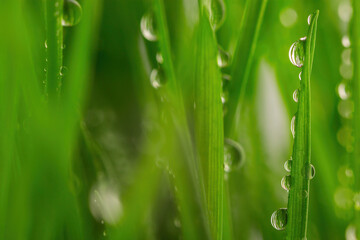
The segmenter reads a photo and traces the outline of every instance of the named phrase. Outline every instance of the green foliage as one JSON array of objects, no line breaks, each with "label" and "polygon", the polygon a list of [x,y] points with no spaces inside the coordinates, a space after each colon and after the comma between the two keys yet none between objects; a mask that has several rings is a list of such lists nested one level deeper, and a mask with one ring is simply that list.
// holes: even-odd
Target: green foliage
[{"label": "green foliage", "polygon": [[[359,2],[346,0],[295,1],[239,0],[128,0],[112,1],[90,0],[19,1],[3,0],[0,4],[0,166],[0,239],[227,239],[349,239],[359,233],[359,155],[360,89]],[[300,89],[297,69],[289,64],[288,53],[290,44],[308,29]],[[282,166],[292,151],[291,174],[280,181],[286,172]],[[288,124],[296,111],[295,138],[292,142]],[[306,18],[315,8],[321,11],[320,19],[316,10],[308,28]],[[310,163],[316,165],[316,177],[310,181]],[[291,102],[292,93],[298,87],[298,103]],[[143,15],[152,18],[140,27]],[[142,27],[146,27],[150,37],[143,36]],[[275,217],[270,216],[275,209],[280,209]]]}]

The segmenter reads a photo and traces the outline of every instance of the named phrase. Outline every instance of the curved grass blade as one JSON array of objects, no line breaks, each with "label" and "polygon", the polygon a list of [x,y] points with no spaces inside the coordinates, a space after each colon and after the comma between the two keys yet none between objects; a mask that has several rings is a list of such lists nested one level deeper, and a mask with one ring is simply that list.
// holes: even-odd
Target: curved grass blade
[{"label": "curved grass blade", "polygon": [[212,235],[214,239],[222,239],[223,204],[224,186],[223,151],[224,147],[223,126],[223,118],[221,98],[221,76],[217,64],[217,44],[207,16],[206,16],[204,9],[201,14],[199,27],[197,32],[196,59],[195,82],[195,102],[196,106],[195,113],[195,130],[196,142],[200,160],[204,176],[208,214]]},{"label": "curved grass blade", "polygon": [[232,82],[229,91],[229,99],[227,108],[228,110],[224,120],[225,136],[230,136],[232,130],[235,114],[238,107],[242,103],[248,80],[250,73],[258,38],[267,4],[267,0],[247,0],[246,3],[243,17],[240,28],[239,38],[234,56],[232,75]]},{"label": "curved grass blade", "polygon": [[317,23],[319,13],[318,9],[312,16],[311,23],[308,30],[305,48],[305,61],[303,67],[303,80],[301,81],[298,111],[296,115],[294,144],[292,157],[293,161],[291,172],[291,187],[289,193],[287,223],[287,240],[306,239],[307,225],[308,216],[310,172],[311,168],[311,105],[310,84],[310,80],[315,47]]}]

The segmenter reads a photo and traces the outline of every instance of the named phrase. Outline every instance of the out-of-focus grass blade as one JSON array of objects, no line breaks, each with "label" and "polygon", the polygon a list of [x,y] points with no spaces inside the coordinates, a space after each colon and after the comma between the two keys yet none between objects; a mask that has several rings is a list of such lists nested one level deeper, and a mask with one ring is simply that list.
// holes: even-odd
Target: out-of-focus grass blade
[{"label": "out-of-focus grass blade", "polygon": [[163,0],[154,0],[158,31],[159,47],[163,57],[163,64],[165,75],[167,79],[166,90],[164,93],[170,102],[165,104],[165,108],[169,113],[173,122],[173,126],[182,152],[185,159],[177,158],[174,159],[175,174],[179,174],[178,178],[179,184],[179,191],[177,198],[182,209],[182,219],[184,224],[182,229],[185,239],[203,238],[207,238],[208,234],[208,228],[205,219],[205,211],[203,205],[205,202],[205,197],[203,191],[203,183],[200,169],[196,160],[189,128],[187,124],[186,111],[185,112],[183,97],[181,93],[180,83],[176,80],[172,58],[169,33],[168,28]]},{"label": "out-of-focus grass blade", "polygon": [[291,186],[289,192],[287,226],[287,240],[306,239],[308,215],[309,193],[309,188],[311,169],[311,107],[310,84],[310,80],[316,40],[317,23],[319,11],[316,11],[312,16],[307,36],[305,48],[305,61],[303,67],[303,79],[301,82],[298,110],[295,120],[295,137],[292,157],[293,161],[291,171]]},{"label": "out-of-focus grass blade", "polygon": [[208,215],[213,239],[222,239],[223,210],[224,176],[223,161],[224,157],[223,152],[224,147],[223,126],[223,116],[221,98],[221,76],[217,64],[217,45],[214,34],[211,28],[205,9],[202,9],[197,35],[195,58],[196,63],[195,76],[195,128],[196,144],[204,175]]},{"label": "out-of-focus grass blade", "polygon": [[228,109],[224,120],[225,136],[230,136],[232,130],[235,114],[238,106],[241,105],[246,88],[251,69],[253,59],[265,11],[267,3],[267,0],[247,0],[245,5],[244,14],[241,23],[237,46],[234,54],[234,58],[232,68],[232,82],[229,91],[229,97],[227,109]]},{"label": "out-of-focus grass blade", "polygon": [[51,100],[58,96],[60,92],[61,82],[62,76],[60,73],[63,63],[63,28],[62,24],[63,10],[63,6],[64,0],[45,0],[44,3],[45,15],[46,35],[46,39],[44,44],[46,49],[46,70],[45,91],[48,95]]},{"label": "out-of-focus grass blade", "polygon": [[[354,153],[352,154],[351,163],[349,164],[353,165],[355,179],[355,183],[354,188],[356,194],[360,191],[360,164],[359,160],[360,154],[360,28],[360,1],[354,0],[352,2],[354,13],[353,17],[352,34],[353,53],[354,67],[354,76],[352,85],[353,89],[354,111],[354,118],[353,122],[354,132],[354,140],[355,138],[354,147]],[[355,211],[356,237],[356,239],[360,237],[360,211]]]}]

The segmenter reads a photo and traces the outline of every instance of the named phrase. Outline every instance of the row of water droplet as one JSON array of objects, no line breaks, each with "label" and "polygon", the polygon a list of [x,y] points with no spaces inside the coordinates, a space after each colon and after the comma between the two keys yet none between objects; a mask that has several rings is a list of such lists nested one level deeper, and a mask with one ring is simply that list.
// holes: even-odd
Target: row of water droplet
[{"label": "row of water droplet", "polygon": [[[157,42],[158,40],[158,34],[156,18],[155,13],[153,9],[151,9],[143,15],[140,22],[140,28],[142,35],[147,41],[152,42]],[[155,57],[157,64],[157,66],[152,69],[150,75],[150,83],[153,88],[156,89],[163,87],[166,82],[166,78],[162,65],[164,61],[162,53],[159,50],[154,57]]]},{"label": "row of water droplet", "polygon": [[[291,63],[295,66],[300,68],[303,67],[304,62],[305,58],[305,52],[306,36],[301,38],[292,44],[289,51],[289,59]],[[286,228],[288,215],[287,212],[287,208],[280,208],[274,212],[271,217],[271,223],[273,227],[277,230],[283,230]],[[291,171],[293,163],[296,159],[293,160],[291,156],[290,159],[285,162],[284,168],[289,174],[285,176],[281,179],[281,184],[282,188],[288,192],[291,188]],[[310,179],[314,178],[315,174],[315,170],[314,165],[310,164],[303,167],[302,174],[306,177]],[[295,137],[296,113],[291,120],[290,128],[293,138]],[[301,88],[297,89],[293,92],[293,100],[297,103],[299,100],[299,96],[301,93]],[[308,193],[306,191],[298,197],[306,198],[308,197]],[[312,14],[310,14],[307,20],[309,26],[311,22]],[[301,80],[301,76],[302,72],[299,72],[299,80]]]},{"label": "row of water droplet", "polygon": [[[354,180],[354,171],[349,167],[349,163],[354,147],[354,140],[352,123],[353,121],[354,103],[352,98],[351,85],[353,77],[354,66],[351,55],[352,53],[352,48],[349,33],[348,26],[352,16],[352,9],[351,4],[345,4],[339,4],[339,18],[343,23],[347,33],[342,36],[341,43],[343,47],[341,55],[341,62],[339,69],[341,80],[336,89],[339,99],[337,109],[341,119],[341,125],[337,133],[337,141],[344,149],[343,157],[345,164],[338,169],[337,177],[340,184],[335,191],[334,196],[335,208],[335,212],[338,217],[345,220],[352,220],[354,216],[354,211],[360,211],[360,193],[353,190]],[[350,223],[346,229],[345,234],[345,240],[354,240],[358,239],[356,235],[357,228],[354,224]]]},{"label": "row of water droplet", "polygon": [[[63,27],[71,27],[76,25],[80,22],[82,15],[82,8],[80,4],[75,0],[65,0],[63,4],[63,12],[62,16],[61,23]],[[60,79],[65,76],[68,70],[66,66],[61,66],[58,73],[58,78]],[[56,8],[55,16],[59,16],[59,8],[60,10],[59,2],[55,2],[55,10]],[[45,74],[47,71],[48,59],[46,56],[45,61],[45,65],[44,70]],[[49,50],[48,49],[48,43],[46,39],[44,43],[45,51]],[[61,50],[65,49],[65,45],[63,44],[62,43]],[[57,92],[61,86],[60,84],[58,87],[57,85]],[[44,78],[43,82],[44,86],[46,84],[45,80]],[[62,84],[62,82],[59,83]]]}]

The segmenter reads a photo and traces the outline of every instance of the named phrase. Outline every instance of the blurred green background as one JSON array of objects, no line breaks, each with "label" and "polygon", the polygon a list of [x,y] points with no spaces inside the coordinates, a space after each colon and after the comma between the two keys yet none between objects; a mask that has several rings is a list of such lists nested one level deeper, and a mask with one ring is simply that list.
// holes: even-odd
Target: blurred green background
[{"label": "blurred green background", "polygon": [[[190,229],[193,223],[200,236],[207,237],[198,201],[196,191],[181,161],[187,156],[179,145],[166,102],[161,88],[155,89],[149,80],[152,69],[157,67],[156,54],[159,50],[158,42],[148,42],[141,34],[140,23],[142,16],[154,7],[151,0],[82,0],[83,17],[78,25],[64,29],[64,64],[69,70],[63,81],[63,106],[59,107],[47,105],[42,93],[43,70],[45,62],[43,9],[41,2],[26,0],[16,1],[0,0],[0,131],[0,239],[190,239],[184,229]],[[351,123],[353,107],[347,88],[353,74],[350,39],[352,12],[351,2],[347,0],[268,0],[242,108],[237,111],[233,138],[244,147],[243,164],[240,168],[225,174],[225,182],[228,189],[232,224],[224,226],[230,228],[233,236],[223,236],[227,239],[285,239],[285,231],[275,231],[270,222],[271,213],[287,205],[287,192],[281,188],[280,182],[286,172],[282,166],[291,155],[293,141],[290,130],[290,121],[298,106],[293,100],[293,92],[299,85],[299,70],[290,63],[288,53],[291,44],[307,33],[307,16],[319,8],[320,13],[312,78],[312,162],[316,170],[315,178],[311,180],[308,239],[354,239],[351,226],[354,217],[353,196],[353,173],[348,163],[352,148]],[[171,43],[171,52],[176,74],[180,79],[190,132],[192,128],[191,116],[192,100],[191,90],[194,65],[190,58],[194,43],[193,30],[198,20],[198,4],[196,0],[164,0]],[[217,43],[232,56],[236,48],[246,0],[224,0],[226,12],[224,24],[216,32]],[[227,74],[236,65],[221,70]],[[255,7],[260,7],[260,1],[256,1]]]}]

